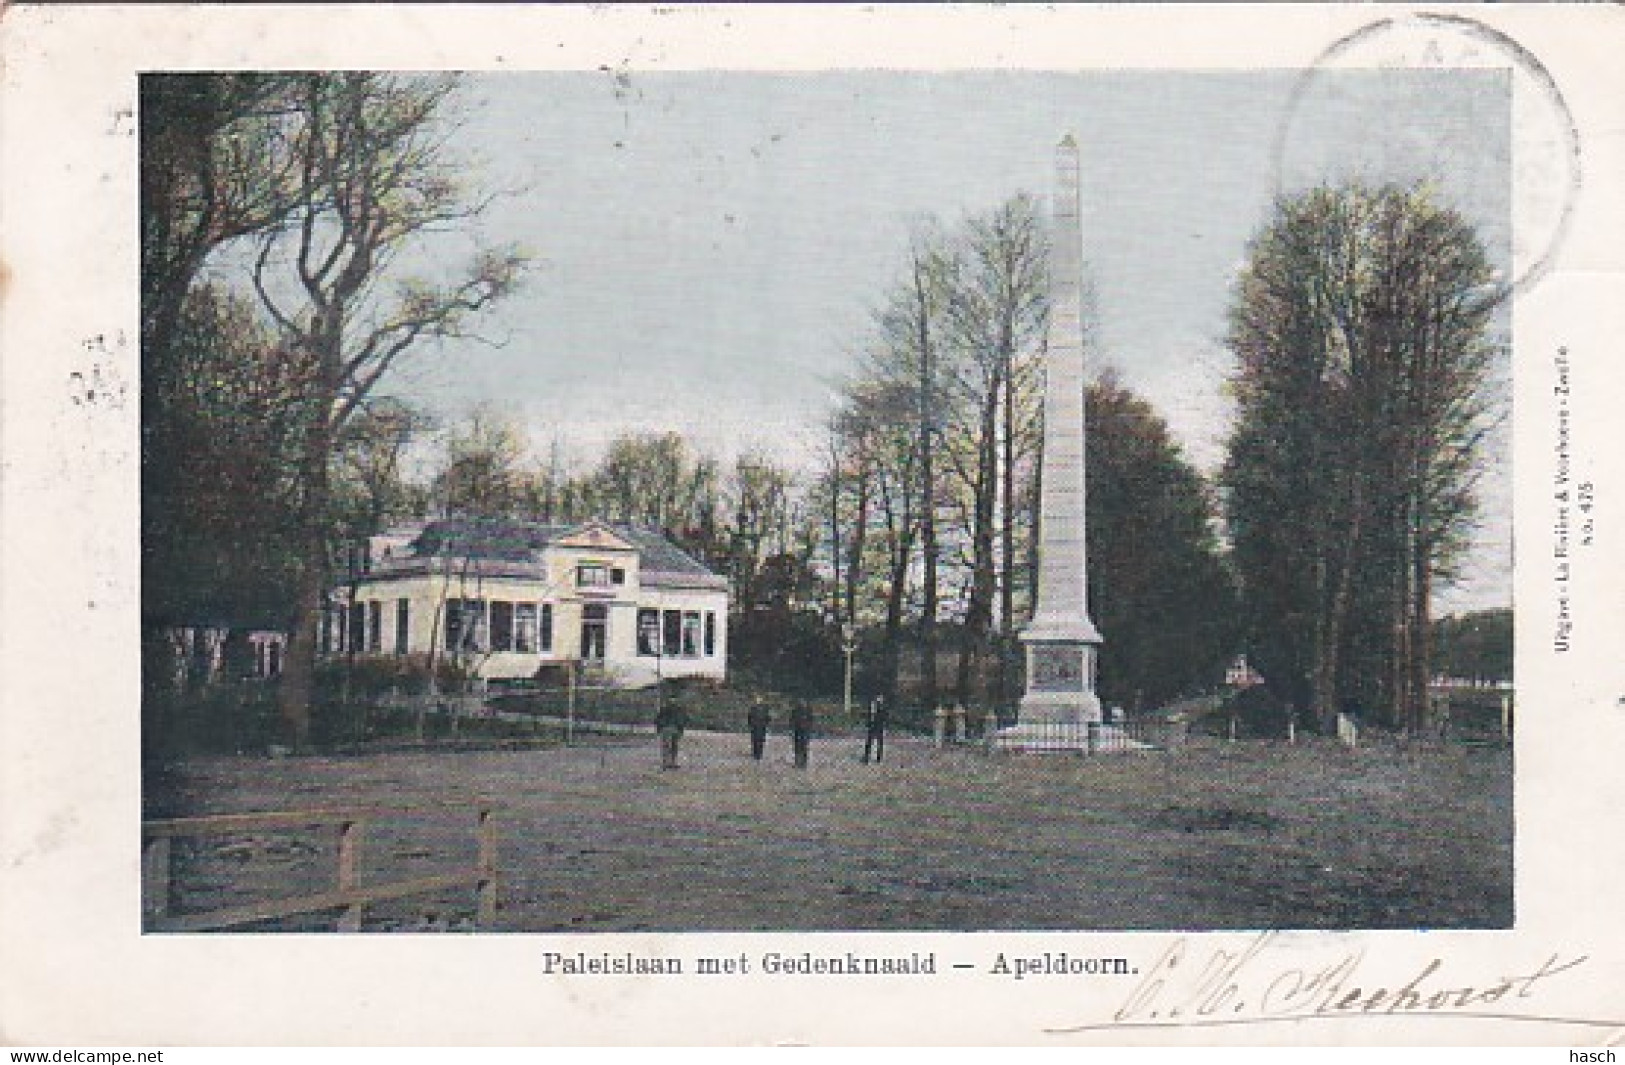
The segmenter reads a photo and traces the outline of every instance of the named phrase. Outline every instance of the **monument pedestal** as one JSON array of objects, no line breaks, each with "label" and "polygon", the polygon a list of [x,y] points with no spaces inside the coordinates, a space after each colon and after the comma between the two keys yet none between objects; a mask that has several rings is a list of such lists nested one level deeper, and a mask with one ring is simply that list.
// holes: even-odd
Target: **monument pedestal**
[{"label": "monument pedestal", "polygon": [[1037,622],[1021,635],[1027,654],[1027,690],[1020,703],[1017,723],[994,734],[992,745],[995,750],[1045,752],[1086,752],[1100,750],[1107,739],[1100,701],[1094,692],[1095,666],[1100,637],[1086,617],[1082,623],[1041,624]]}]

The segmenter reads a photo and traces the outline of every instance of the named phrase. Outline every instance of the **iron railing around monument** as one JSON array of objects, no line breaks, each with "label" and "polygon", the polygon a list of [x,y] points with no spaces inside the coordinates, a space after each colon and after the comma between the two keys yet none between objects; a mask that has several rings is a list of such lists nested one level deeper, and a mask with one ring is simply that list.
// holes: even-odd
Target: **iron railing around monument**
[{"label": "iron railing around monument", "polygon": [[1074,751],[1080,753],[1120,753],[1138,751],[1177,751],[1184,747],[1188,739],[1190,722],[1185,718],[1137,718],[1095,724],[1051,723],[1023,723],[1014,731],[1008,730],[1016,721],[1003,722],[1005,728],[989,734],[984,727],[982,740],[992,748],[1009,747],[1036,750]]}]

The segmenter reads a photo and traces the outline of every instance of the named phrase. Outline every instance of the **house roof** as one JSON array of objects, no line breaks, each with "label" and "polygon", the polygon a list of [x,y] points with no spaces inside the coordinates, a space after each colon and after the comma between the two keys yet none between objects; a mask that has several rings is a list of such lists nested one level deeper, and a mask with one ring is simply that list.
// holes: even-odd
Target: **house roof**
[{"label": "house roof", "polygon": [[482,560],[519,562],[534,561],[537,552],[575,527],[569,526],[480,518],[454,518],[428,522],[412,543],[414,554],[420,557],[433,557],[444,555]]},{"label": "house roof", "polygon": [[594,522],[571,524],[544,523],[492,518],[451,518],[428,522],[411,543],[412,555],[374,571],[377,577],[412,570],[431,558],[448,557],[469,562],[486,575],[535,576],[542,549],[576,538],[596,529],[606,531],[638,551],[641,582],[652,585],[727,588],[725,579],[670,541],[663,533],[650,528]]},{"label": "house roof", "polygon": [[611,527],[613,531],[632,544],[638,549],[642,571],[645,575],[651,572],[678,575],[703,576],[717,576],[713,571],[674,544],[658,531],[629,527],[623,528]]}]

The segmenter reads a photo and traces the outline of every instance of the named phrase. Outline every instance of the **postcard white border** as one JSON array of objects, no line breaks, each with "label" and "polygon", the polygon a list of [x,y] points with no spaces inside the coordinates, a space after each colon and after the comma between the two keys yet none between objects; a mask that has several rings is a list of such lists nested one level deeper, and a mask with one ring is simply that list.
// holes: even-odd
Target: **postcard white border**
[{"label": "postcard white border", "polygon": [[[0,1042],[124,1045],[758,1043],[886,1044],[1541,1043],[1592,1045],[1620,1039],[1621,1031],[1510,1021],[1369,1017],[1233,1028],[1061,1031],[1109,1021],[1127,987],[959,976],[917,981],[566,979],[539,975],[540,937],[143,937],[138,933],[137,364],[135,73],[144,70],[372,67],[395,69],[1095,69],[1303,68],[1340,36],[1408,11],[1400,6],[850,7],[470,7],[12,7],[0,16],[0,531]],[[1517,747],[1517,929],[1506,932],[1308,934],[1277,945],[1290,952],[1361,950],[1369,980],[1402,980],[1434,956],[1487,981],[1556,955],[1587,957],[1585,972],[1540,1003],[1540,1012],[1578,1018],[1625,1019],[1625,909],[1625,772],[1625,582],[1612,556],[1625,534],[1625,483],[1613,413],[1625,407],[1625,371],[1617,350],[1625,329],[1625,65],[1617,61],[1625,14],[1615,6],[1432,7],[1494,26],[1540,59],[1561,87],[1581,136],[1585,176],[1569,237],[1550,276],[1520,297],[1515,313],[1519,732]],[[564,942],[641,953],[861,947],[971,951],[1068,949],[1154,960],[1169,934],[1033,934],[1029,935],[590,936]],[[1553,651],[1550,486],[1554,447],[1553,357],[1566,346],[1577,378],[1573,448],[1578,472],[1598,483],[1601,543],[1585,558],[1569,651]],[[1228,933],[1194,937],[1204,948],[1246,943]]]}]

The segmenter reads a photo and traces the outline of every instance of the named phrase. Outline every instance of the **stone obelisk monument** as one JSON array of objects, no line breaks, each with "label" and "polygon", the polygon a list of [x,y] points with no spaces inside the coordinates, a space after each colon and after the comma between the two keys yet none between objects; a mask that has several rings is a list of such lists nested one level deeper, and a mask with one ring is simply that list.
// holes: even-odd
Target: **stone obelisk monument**
[{"label": "stone obelisk monument", "polygon": [[1102,714],[1095,691],[1096,659],[1102,639],[1088,611],[1085,500],[1084,352],[1082,322],[1082,245],[1079,150],[1070,134],[1058,145],[1051,251],[1051,305],[1044,394],[1044,428],[1038,550],[1038,576],[1033,619],[1020,636],[1026,650],[1026,688],[1016,725],[999,731],[994,738],[995,747],[1022,750],[1088,750],[1092,726],[1098,738]]}]

